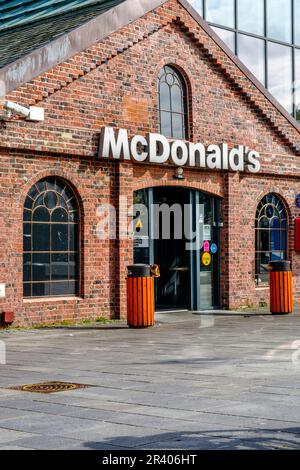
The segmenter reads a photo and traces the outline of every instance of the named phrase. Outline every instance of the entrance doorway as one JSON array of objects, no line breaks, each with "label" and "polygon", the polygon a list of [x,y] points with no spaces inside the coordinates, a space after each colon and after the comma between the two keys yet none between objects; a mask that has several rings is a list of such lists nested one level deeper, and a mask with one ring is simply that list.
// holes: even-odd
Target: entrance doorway
[{"label": "entrance doorway", "polygon": [[154,219],[154,230],[159,237],[154,239],[154,262],[159,265],[161,276],[157,280],[155,293],[156,309],[164,308],[171,309],[190,309],[190,253],[186,248],[185,230],[184,223],[184,209],[189,203],[189,191],[181,188],[158,187],[153,189],[153,204],[157,206],[161,209],[160,216]]},{"label": "entrance doorway", "polygon": [[219,233],[221,224],[220,215],[220,199],[199,191],[180,187],[157,187],[134,191],[134,263],[157,263],[160,267],[161,277],[155,280],[155,298],[156,310],[198,310],[218,308],[220,295],[219,288],[219,268],[220,240]]}]

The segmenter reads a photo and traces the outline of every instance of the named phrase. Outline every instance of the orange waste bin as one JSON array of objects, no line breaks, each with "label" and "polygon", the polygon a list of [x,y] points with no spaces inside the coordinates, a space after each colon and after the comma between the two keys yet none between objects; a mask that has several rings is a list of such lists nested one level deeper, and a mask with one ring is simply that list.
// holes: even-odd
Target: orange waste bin
[{"label": "orange waste bin", "polygon": [[136,328],[154,326],[154,278],[152,274],[151,266],[146,264],[135,264],[127,267],[128,271],[127,278],[127,320],[128,326]]},{"label": "orange waste bin", "polygon": [[292,278],[292,274],[289,261],[285,261],[273,261],[269,263],[268,268],[270,275],[270,309],[271,313],[283,313],[285,314],[293,312],[293,299]]}]

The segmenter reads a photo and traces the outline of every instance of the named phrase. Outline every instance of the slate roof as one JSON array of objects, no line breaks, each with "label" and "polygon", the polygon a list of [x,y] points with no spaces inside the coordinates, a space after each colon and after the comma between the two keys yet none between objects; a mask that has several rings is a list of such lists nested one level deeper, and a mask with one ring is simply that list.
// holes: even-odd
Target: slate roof
[{"label": "slate roof", "polygon": [[78,10],[76,9],[103,3],[101,4],[109,3],[104,0],[0,0],[0,30],[6,28],[13,27],[33,21],[37,20],[41,20],[51,16],[60,15],[68,12]]},{"label": "slate roof", "polygon": [[98,15],[125,1],[123,0],[65,0],[61,1],[47,0],[18,0],[6,1],[0,0],[0,68],[11,63],[62,35],[69,32]]}]

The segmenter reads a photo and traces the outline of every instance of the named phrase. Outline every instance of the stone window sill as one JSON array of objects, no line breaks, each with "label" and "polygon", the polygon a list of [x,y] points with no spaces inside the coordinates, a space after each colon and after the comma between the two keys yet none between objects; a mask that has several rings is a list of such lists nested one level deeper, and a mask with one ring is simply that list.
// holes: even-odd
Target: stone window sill
[{"label": "stone window sill", "polygon": [[50,297],[44,296],[46,297],[27,298],[23,298],[23,303],[39,303],[56,302],[60,302],[65,301],[72,302],[70,301],[77,302],[83,300],[83,298],[81,297],[76,296],[56,297]]}]

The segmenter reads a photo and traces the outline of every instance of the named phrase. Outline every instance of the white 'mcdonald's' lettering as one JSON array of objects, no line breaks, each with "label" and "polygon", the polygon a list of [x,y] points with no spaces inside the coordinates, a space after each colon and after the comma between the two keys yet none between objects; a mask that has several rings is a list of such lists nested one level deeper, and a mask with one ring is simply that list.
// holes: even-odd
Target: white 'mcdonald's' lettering
[{"label": "white 'mcdonald's' lettering", "polygon": [[126,129],[121,129],[115,130],[110,127],[104,127],[101,133],[99,149],[99,157],[106,158],[129,160],[133,160],[137,162],[147,162],[158,164],[163,164],[169,161],[177,166],[186,166],[214,170],[248,171],[252,173],[256,173],[260,171],[260,157],[259,153],[242,145],[238,145],[230,150],[227,143],[223,143],[219,145],[212,144],[205,147],[204,143],[190,143],[180,140],[175,140],[171,141],[161,134],[153,133],[149,133],[146,137],[139,135],[133,136],[129,142],[128,133]]}]

